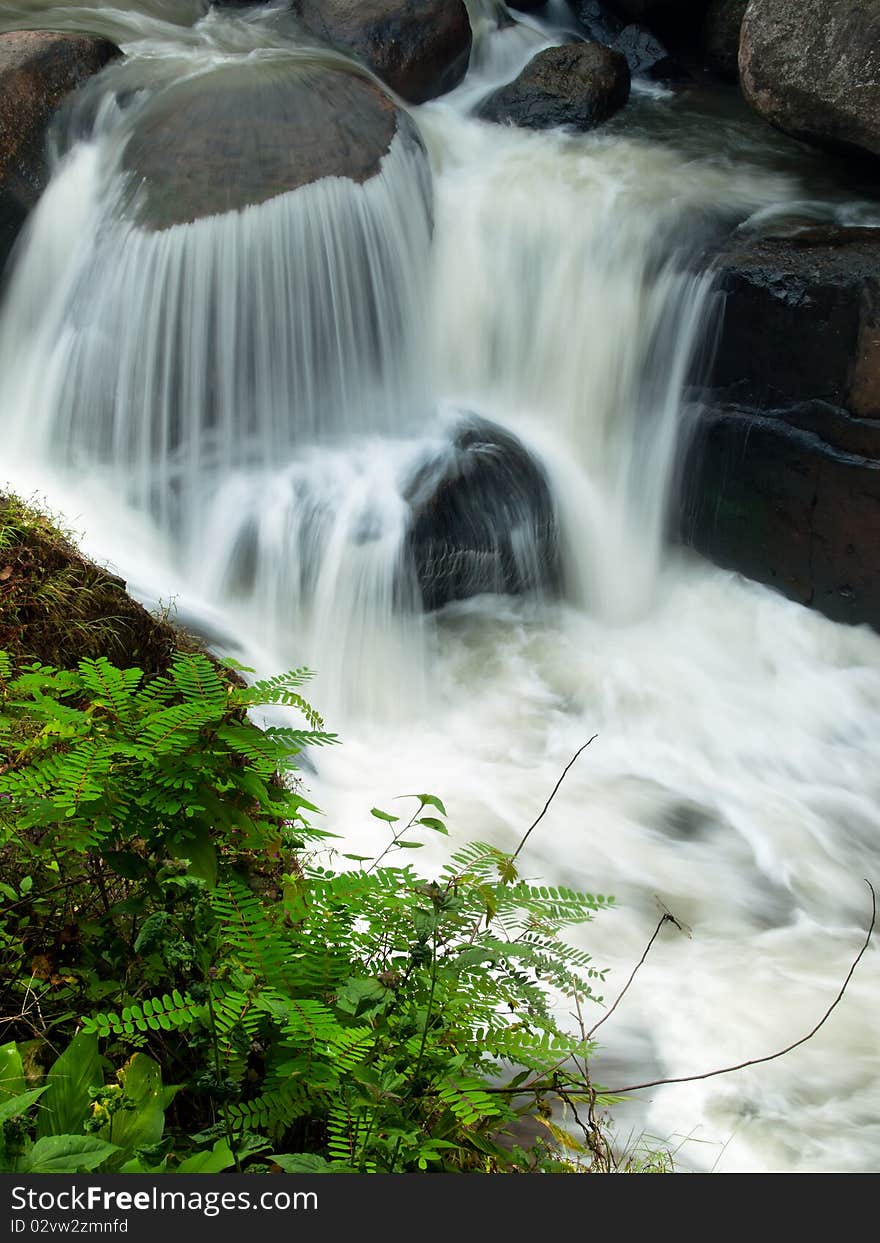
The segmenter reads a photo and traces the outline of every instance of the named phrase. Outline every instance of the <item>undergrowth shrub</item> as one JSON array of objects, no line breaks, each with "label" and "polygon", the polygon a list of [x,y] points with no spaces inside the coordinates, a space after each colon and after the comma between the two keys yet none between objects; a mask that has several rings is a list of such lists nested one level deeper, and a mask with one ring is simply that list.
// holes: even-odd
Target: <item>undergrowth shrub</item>
[{"label": "undergrowth shrub", "polygon": [[[427,834],[447,834],[445,808],[436,795],[412,794],[408,820],[374,807],[372,816],[389,841],[373,858],[338,853],[331,832],[318,828],[293,766],[298,752],[336,741],[302,696],[303,669],[248,686],[234,684],[206,656],[179,654],[159,677],[97,657],[68,670],[36,664],[18,670],[0,653],[0,1008],[7,1041],[0,1048],[0,1169],[40,1170],[383,1172],[596,1169],[605,1150],[594,1110],[604,1103],[588,1079],[589,1041],[564,1029],[554,1016],[561,996],[580,1010],[604,974],[564,936],[614,899],[533,884],[520,876],[515,857],[479,841],[454,850],[439,874],[426,879],[405,858]],[[301,724],[259,730],[247,712],[265,704],[288,706]],[[560,1106],[588,1110],[580,1142],[558,1118]]]}]

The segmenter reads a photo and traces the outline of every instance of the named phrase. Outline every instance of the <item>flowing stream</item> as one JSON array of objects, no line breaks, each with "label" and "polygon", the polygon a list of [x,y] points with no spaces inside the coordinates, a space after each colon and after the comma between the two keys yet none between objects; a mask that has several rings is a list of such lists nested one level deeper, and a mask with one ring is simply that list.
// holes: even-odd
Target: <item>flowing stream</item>
[{"label": "flowing stream", "polygon": [[[311,696],[344,743],[319,755],[309,780],[329,826],[362,854],[384,844],[368,811],[416,788],[442,796],[457,841],[477,837],[511,849],[537,814],[572,754],[595,733],[528,845],[524,869],[548,881],[616,895],[619,906],[584,929],[581,940],[608,974],[607,1002],[622,988],[666,905],[692,933],[667,926],[602,1035],[593,1078],[608,1088],[697,1073],[769,1054],[807,1033],[833,999],[862,941],[870,908],[865,876],[880,886],[880,635],[838,625],[668,545],[669,498],[717,308],[705,250],[741,221],[793,210],[845,221],[880,224],[880,204],[846,201],[815,162],[734,105],[636,82],[630,106],[595,134],[534,133],[477,122],[472,106],[543,47],[562,41],[560,5],[496,31],[493,0],[469,0],[476,38],[468,78],[451,94],[410,111],[430,157],[430,180],[414,151],[396,139],[379,175],[362,185],[330,179],[245,210],[150,234],[132,222],[119,160],[140,105],[185,78],[214,73],[290,73],[334,58],[301,45],[280,8],[206,13],[201,0],[137,0],[65,5],[6,3],[0,27],[87,30],[117,41],[127,58],[104,71],[54,133],[54,175],[16,250],[0,315],[0,415],[4,446],[3,481],[65,513],[90,553],[118,567],[140,599],[170,605],[223,651],[267,673],[306,663],[318,671]],[[880,1165],[880,992],[873,946],[817,1037],[783,1058],[733,1075],[640,1092],[614,1110],[619,1142],[671,1148],[682,1168],[720,1171],[869,1171]],[[547,479],[561,551],[561,592],[483,593],[426,614],[406,542],[416,482],[446,468],[458,433],[476,417],[517,436]],[[523,582],[540,582],[540,553],[526,514],[509,533]],[[417,858],[427,871],[442,855],[432,845]]]}]

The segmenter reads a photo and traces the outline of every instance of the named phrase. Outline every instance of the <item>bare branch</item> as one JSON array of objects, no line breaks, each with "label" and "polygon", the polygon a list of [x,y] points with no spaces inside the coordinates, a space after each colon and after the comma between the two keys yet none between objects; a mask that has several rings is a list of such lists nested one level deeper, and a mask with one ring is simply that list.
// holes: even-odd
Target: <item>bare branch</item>
[{"label": "bare branch", "polygon": [[671,922],[681,929],[681,927],[671,913],[666,913],[660,919],[641,958],[633,970],[626,984],[610,1008],[584,1035],[585,1042],[589,1040],[593,1034],[613,1013],[632,983],[637,972],[645,961],[664,923]]},{"label": "bare branch", "polygon": [[530,835],[544,817],[568,772],[585,749],[591,745],[598,735],[593,735],[587,742],[580,747],[566,766],[555,785],[541,812],[525,833],[511,858],[516,859],[525,845]]},{"label": "bare branch", "polygon": [[809,1033],[782,1049],[766,1056],[748,1060],[738,1064],[700,1074],[664,1079],[612,1089],[603,1089],[603,1095],[615,1096],[622,1095],[652,1087],[697,1081],[731,1073],[774,1060],[787,1054],[808,1041],[819,1031],[842,999],[856,967],[866,951],[870,942],[876,922],[876,894],[870,882],[866,878],[865,882],[870,890],[872,901],[872,917],[864,943],[853,962],[845,979],[835,999]]}]

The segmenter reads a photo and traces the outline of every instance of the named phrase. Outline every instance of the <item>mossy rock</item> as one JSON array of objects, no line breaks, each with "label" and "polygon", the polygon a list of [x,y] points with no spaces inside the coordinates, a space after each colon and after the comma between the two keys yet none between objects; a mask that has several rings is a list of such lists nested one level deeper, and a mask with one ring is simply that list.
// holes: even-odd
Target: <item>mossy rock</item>
[{"label": "mossy rock", "polygon": [[17,668],[37,661],[60,668],[73,667],[80,659],[104,656],[119,666],[138,666],[150,675],[165,671],[175,651],[202,651],[199,641],[168,621],[154,616],[127,594],[125,581],[85,558],[50,518],[12,496],[0,496],[0,650],[6,650]]}]

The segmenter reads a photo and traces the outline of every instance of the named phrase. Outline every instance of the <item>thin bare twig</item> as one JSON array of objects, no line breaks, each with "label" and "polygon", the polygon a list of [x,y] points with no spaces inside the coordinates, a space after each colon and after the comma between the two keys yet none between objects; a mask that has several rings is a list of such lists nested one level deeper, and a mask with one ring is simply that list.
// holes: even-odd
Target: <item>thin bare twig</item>
[{"label": "thin bare twig", "polygon": [[[765,1063],[783,1056],[810,1040],[821,1028],[842,999],[855,970],[868,947],[876,924],[876,893],[870,881],[866,880],[872,899],[872,917],[863,945],[854,959],[835,999],[809,1033],[780,1050],[765,1056],[704,1073],[663,1079],[612,1089],[594,1089],[588,1075],[581,1084],[569,1080],[564,1090],[570,1092],[578,1089],[588,1095],[608,1097],[619,1096],[652,1087],[698,1081],[739,1071],[748,1067]],[[560,1086],[556,1078],[559,1066],[547,1072],[552,1076],[525,1082],[515,1087],[484,1087],[484,1091],[492,1095],[517,1096],[533,1093],[537,1095],[561,1095]],[[673,922],[677,922],[674,917],[668,916]]]},{"label": "thin bare twig", "polygon": [[579,748],[562,772],[541,812],[525,833],[511,858],[516,859],[525,845],[530,835],[544,817],[568,772],[582,753],[599,735],[594,735]]},{"label": "thin bare twig", "polygon": [[634,980],[636,974],[645,961],[664,923],[671,922],[680,928],[674,917],[669,913],[665,913],[659,921],[641,958],[633,970],[626,984],[610,1008],[586,1033],[584,1037],[585,1042],[589,1040],[597,1029],[611,1016]]},{"label": "thin bare twig", "polygon": [[876,923],[876,895],[871,882],[866,879],[865,882],[870,891],[872,900],[872,917],[865,940],[848,973],[835,999],[809,1033],[782,1049],[769,1055],[745,1061],[738,1064],[700,1074],[664,1079],[612,1089],[603,1089],[603,1095],[615,1096],[622,1095],[652,1087],[697,1081],[735,1072],[756,1065],[762,1064],[783,1056],[810,1040],[821,1028],[842,999],[848,985],[857,966],[867,949]]}]

